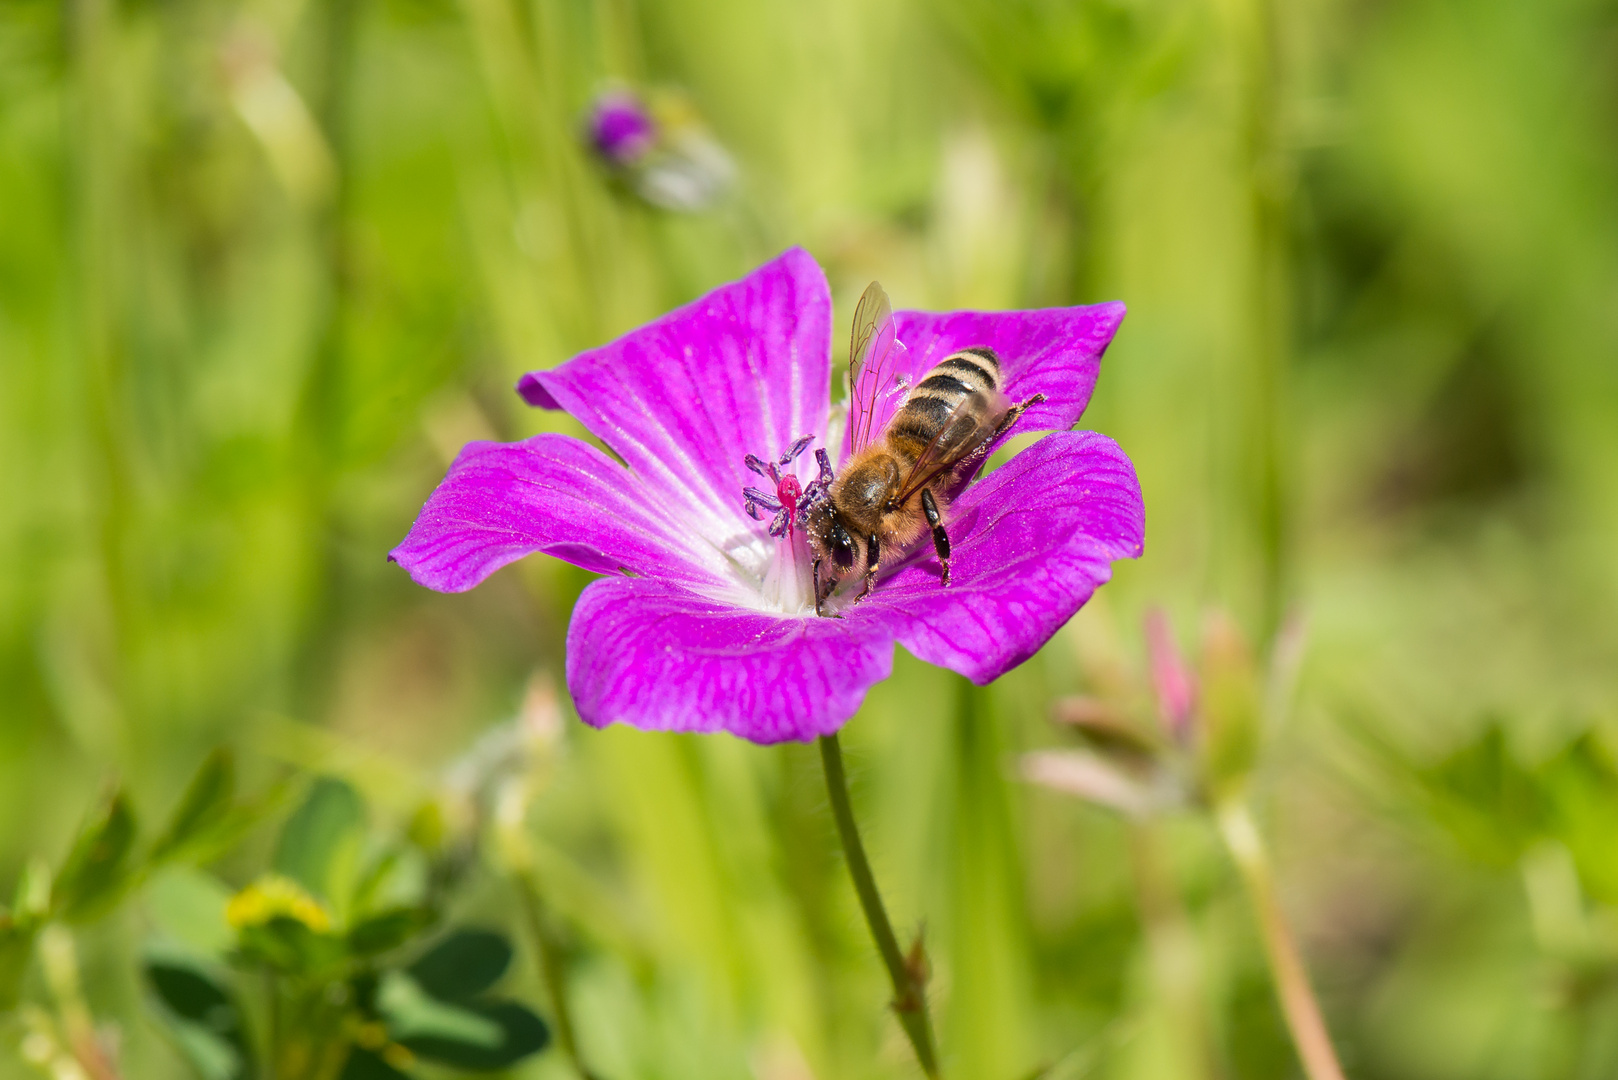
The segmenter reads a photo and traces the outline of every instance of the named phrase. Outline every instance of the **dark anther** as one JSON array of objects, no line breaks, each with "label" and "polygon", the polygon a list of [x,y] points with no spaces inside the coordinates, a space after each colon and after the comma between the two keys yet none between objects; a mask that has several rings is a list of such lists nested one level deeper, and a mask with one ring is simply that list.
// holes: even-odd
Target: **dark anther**
[{"label": "dark anther", "polygon": [[760,509],[776,511],[769,532],[778,537],[786,536],[811,508],[825,498],[832,480],[832,474],[829,456],[823,448],[816,455],[820,469],[818,478],[803,486],[796,475],[790,472],[783,474],[781,468],[788,465],[803,453],[815,438],[812,434],[800,437],[777,460],[767,461],[753,454],[744,455],[744,464],[748,469],[770,481],[774,488],[774,494],[752,487],[743,488],[744,508],[747,514],[755,520],[761,520]]},{"label": "dark anther", "polygon": [[782,509],[781,504],[774,495],[756,488],[750,487],[743,489],[744,501],[744,508],[748,515],[756,520],[761,519],[758,510],[761,506],[767,510],[774,511]]},{"label": "dark anther", "polygon": [[781,465],[786,465],[799,456],[809,445],[813,440],[813,434],[800,437],[777,462]]}]

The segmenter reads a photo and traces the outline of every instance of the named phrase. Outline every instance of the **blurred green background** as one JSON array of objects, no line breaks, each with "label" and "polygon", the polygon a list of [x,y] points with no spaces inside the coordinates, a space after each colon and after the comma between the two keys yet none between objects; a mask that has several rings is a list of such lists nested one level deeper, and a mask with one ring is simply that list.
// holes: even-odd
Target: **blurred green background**
[{"label": "blurred green background", "polygon": [[[801,243],[828,268],[843,331],[865,282],[880,277],[898,307],[1024,307],[1123,299],[1131,307],[1083,424],[1114,436],[1138,465],[1147,501],[1147,549],[1037,658],[983,696],[905,657],[844,733],[869,846],[898,923],[927,926],[942,1047],[954,1078],[1299,1076],[1237,880],[1204,822],[1169,821],[1154,838],[1183,911],[1176,964],[1154,963],[1143,924],[1140,839],[1107,813],[1015,781],[1011,754],[1062,741],[1046,711],[1108,662],[1139,666],[1142,612],[1165,605],[1191,646],[1202,609],[1223,605],[1260,641],[1292,610],[1310,627],[1296,709],[1269,746],[1255,791],[1282,888],[1347,1070],[1353,1078],[1598,1080],[1618,1069],[1618,81],[1618,7],[1608,0],[600,0],[7,0],[0,15],[0,896],[32,853],[57,861],[99,788],[119,776],[144,819],[160,819],[210,746],[232,744],[257,784],[297,767],[349,775],[383,821],[401,821],[446,762],[515,710],[534,671],[560,671],[566,617],[586,575],[536,556],[461,597],[430,594],[384,560],[463,441],[573,428],[521,405],[510,386]],[[604,1077],[789,1080],[915,1076],[836,845],[813,748],[587,729],[569,721],[565,754],[530,821],[555,891],[583,1045]],[[590,160],[577,137],[580,112],[607,81],[680,91],[738,163],[736,191],[713,210],[679,216],[640,205]],[[119,1025],[128,1077],[190,1075],[143,1012],[132,960],[161,920],[140,897],[84,934],[86,977],[96,1014]],[[491,875],[464,902],[485,920],[514,922],[511,898]],[[213,869],[237,888],[259,863],[238,854]],[[552,1054],[519,1075],[571,1076]],[[0,1048],[0,1077],[28,1073]]]}]

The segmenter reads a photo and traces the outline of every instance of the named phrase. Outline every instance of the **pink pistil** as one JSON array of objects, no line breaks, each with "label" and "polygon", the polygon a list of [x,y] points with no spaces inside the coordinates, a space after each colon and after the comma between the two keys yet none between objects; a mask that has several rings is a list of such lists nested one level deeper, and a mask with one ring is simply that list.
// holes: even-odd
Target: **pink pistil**
[{"label": "pink pistil", "polygon": [[829,457],[824,447],[815,454],[820,473],[806,488],[795,475],[781,471],[807,449],[813,439],[812,435],[805,435],[797,440],[782,456],[773,461],[767,461],[751,454],[745,455],[744,464],[748,470],[766,479],[776,487],[773,493],[756,487],[743,487],[744,511],[755,520],[761,520],[760,510],[773,511],[768,533],[774,537],[791,539],[797,520],[816,502],[825,497],[833,478]]},{"label": "pink pistil", "polygon": [[798,506],[802,493],[802,487],[797,477],[791,474],[779,476],[777,483],[777,498],[787,515],[786,521],[788,538],[792,537],[798,512]]}]

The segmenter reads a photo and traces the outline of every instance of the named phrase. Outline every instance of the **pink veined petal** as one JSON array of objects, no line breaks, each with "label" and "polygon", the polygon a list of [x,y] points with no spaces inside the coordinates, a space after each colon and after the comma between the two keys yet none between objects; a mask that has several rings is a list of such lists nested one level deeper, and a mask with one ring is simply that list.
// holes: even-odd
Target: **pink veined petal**
[{"label": "pink veined petal", "polygon": [[388,557],[406,568],[417,583],[437,590],[456,592],[470,589],[499,568],[531,552],[542,551],[596,573],[617,574],[625,570],[693,583],[712,584],[719,573],[716,554],[703,555],[666,517],[655,512],[637,480],[595,447],[563,435],[543,434],[519,443],[472,442],[462,450],[403,541]]},{"label": "pink veined petal", "polygon": [[[809,254],[795,247],[752,273],[602,347],[586,351],[554,369],[524,375],[517,388],[530,405],[567,410],[627,463],[651,494],[687,516],[709,541],[722,543],[738,532],[763,531],[743,514],[740,490],[753,479],[742,463],[748,452],[772,459],[804,434],[825,435],[830,373],[831,301],[824,274]],[[805,483],[814,476],[813,454],[802,455],[794,466]]]},{"label": "pink veined petal", "polygon": [[[908,349],[900,361],[907,364],[913,382],[920,380],[930,368],[961,348],[988,347],[1000,357],[1006,377],[1006,395],[1016,402],[1041,392],[1048,400],[1028,410],[1008,435],[1014,432],[1069,429],[1078,421],[1088,403],[1098,375],[1101,358],[1126,314],[1121,301],[1077,307],[995,312],[962,311],[937,313],[908,310],[895,313],[899,338]],[[897,409],[898,401],[894,400],[884,421]]]},{"label": "pink veined petal", "polygon": [[[1027,658],[1109,577],[1111,560],[1140,554],[1144,515],[1133,467],[1111,441],[1091,433],[1051,435],[960,495],[946,513],[955,549],[953,586],[942,590],[931,552],[919,551],[843,619],[786,616],[737,606],[738,568],[763,551],[765,523],[744,517],[740,489],[755,480],[742,463],[747,453],[771,459],[807,433],[826,446],[830,357],[830,299],[824,276],[808,254],[794,248],[742,280],[551,371],[525,375],[517,388],[531,405],[568,410],[623,458],[628,470],[583,442],[552,435],[508,445],[473,443],[464,450],[392,557],[429,588],[461,592],[526,552],[542,551],[611,577],[585,589],[568,630],[568,681],[582,717],[598,726],[619,721],[650,729],[730,732],[758,743],[810,738],[835,730],[858,709],[869,687],[889,675],[895,640],[919,657],[986,683]],[[951,351],[985,345],[1001,355],[1012,399],[1043,392],[1049,400],[1026,415],[1017,429],[1066,428],[1079,418],[1093,388],[1100,357],[1123,315],[1122,304],[1028,312],[897,313],[912,383]],[[903,394],[885,395],[874,425],[885,426]],[[800,483],[813,478],[813,455],[805,452],[793,465]]]},{"label": "pink veined petal", "polygon": [[857,711],[869,687],[891,674],[892,636],[886,629],[839,619],[784,616],[742,609],[703,597],[676,585],[646,579],[603,579],[586,587],[573,613],[567,640],[567,681],[581,719],[597,727],[622,722],[641,729],[698,732],[726,731],[759,744],[808,739],[835,731]]},{"label": "pink veined petal", "polygon": [[907,650],[922,660],[957,671],[983,685],[1031,657],[1110,576],[1113,560],[1140,556],[1143,549],[1144,511],[1138,479],[1129,460],[1112,440],[1093,432],[1059,432],[1044,438],[965,491],[945,516],[952,540],[952,585],[940,585],[941,566],[930,552],[881,581],[868,599],[849,613],[848,623],[875,622],[887,627]]}]

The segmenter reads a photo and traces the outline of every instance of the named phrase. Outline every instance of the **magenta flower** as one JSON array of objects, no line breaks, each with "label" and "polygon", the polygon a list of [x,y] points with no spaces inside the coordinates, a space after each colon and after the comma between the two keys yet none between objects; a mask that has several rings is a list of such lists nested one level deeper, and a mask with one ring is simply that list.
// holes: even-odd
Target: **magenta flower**
[{"label": "magenta flower", "polygon": [[795,248],[748,275],[619,339],[519,381],[518,391],[531,405],[569,411],[624,462],[574,438],[546,433],[516,444],[471,443],[462,451],[403,542],[389,555],[423,585],[443,591],[465,591],[513,560],[538,550],[605,576],[583,590],[567,632],[567,683],[581,718],[596,727],[620,721],[644,729],[732,733],[759,743],[808,739],[835,731],[857,710],[870,687],[890,674],[895,641],[918,657],[986,684],[1027,659],[1110,577],[1111,562],[1142,551],[1143,505],[1132,463],[1109,438],[1071,430],[1091,395],[1102,355],[1124,313],[1122,304],[1015,312],[896,313],[898,378],[911,383],[960,348],[992,348],[1003,365],[1010,399],[1044,395],[1008,432],[1056,430],[963,491],[945,512],[953,549],[951,585],[945,587],[930,543],[883,569],[869,598],[830,617],[816,617],[802,514],[843,456],[841,420],[830,406],[831,304],[825,276],[809,254]]}]

